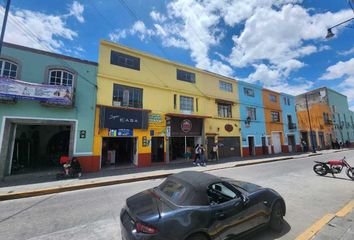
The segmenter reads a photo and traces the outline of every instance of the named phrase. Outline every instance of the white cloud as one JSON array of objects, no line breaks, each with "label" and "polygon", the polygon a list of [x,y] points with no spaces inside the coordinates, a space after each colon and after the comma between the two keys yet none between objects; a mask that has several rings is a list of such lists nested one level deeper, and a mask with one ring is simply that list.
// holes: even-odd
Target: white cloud
[{"label": "white cloud", "polygon": [[150,12],[150,16],[154,21],[162,23],[166,21],[166,16],[165,16],[162,14],[154,10]]},{"label": "white cloud", "polygon": [[84,23],[85,21],[84,16],[83,18],[84,7],[83,5],[76,1],[73,1],[72,5],[70,5],[69,10],[70,11],[69,14],[70,16],[74,16],[80,23]]},{"label": "white cloud", "polygon": [[[73,40],[79,34],[68,27],[65,21],[68,15],[48,15],[43,13],[20,9],[16,9],[15,11],[10,11],[7,24],[5,37],[5,41],[38,49],[47,50],[45,51],[61,52],[64,47],[63,40]],[[4,14],[4,8],[0,6],[0,19],[2,19]]]},{"label": "white cloud", "polygon": [[[160,38],[164,46],[180,48],[190,50],[190,56],[195,63],[196,67],[204,69],[228,76],[236,76],[238,68],[253,67],[255,71],[248,76],[248,81],[261,83],[266,87],[284,86],[290,89],[293,85],[289,84],[289,76],[294,72],[306,66],[302,58],[331,48],[327,45],[322,44],[325,40],[326,29],[352,16],[352,10],[346,10],[335,12],[317,13],[300,5],[304,1],[300,0],[204,0],[197,1],[190,0],[173,0],[167,4],[167,11],[163,15],[155,9],[149,13],[154,22],[150,30],[144,25],[143,31],[132,33],[137,34],[142,40],[154,35]],[[231,39],[234,44],[229,54],[224,54],[215,53],[218,59],[213,59],[210,55],[210,51],[213,47],[217,47],[225,38],[230,30],[237,32]],[[295,85],[295,92],[306,90],[313,85],[310,81]]]},{"label": "white cloud", "polygon": [[347,55],[350,55],[354,53],[354,45],[351,49],[344,51],[338,51],[337,53],[340,55],[345,55],[343,56]]},{"label": "white cloud", "polygon": [[338,89],[335,90],[337,90],[348,97],[349,101],[352,105],[351,108],[354,109],[354,57],[349,60],[344,62],[340,61],[334,65],[331,66],[327,68],[326,73],[322,75],[321,79],[324,80],[338,80],[339,79]]}]

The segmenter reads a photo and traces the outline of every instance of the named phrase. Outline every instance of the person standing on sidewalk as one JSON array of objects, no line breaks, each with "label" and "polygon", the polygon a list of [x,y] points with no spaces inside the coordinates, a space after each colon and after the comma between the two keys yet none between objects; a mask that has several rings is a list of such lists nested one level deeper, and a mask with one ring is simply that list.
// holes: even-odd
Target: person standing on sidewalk
[{"label": "person standing on sidewalk", "polygon": [[219,160],[218,155],[218,145],[219,144],[215,143],[212,148],[212,159],[210,160],[214,160],[214,158],[216,162],[217,161]]},{"label": "person standing on sidewalk", "polygon": [[195,155],[193,163],[194,165],[197,164],[200,158],[199,151],[199,146],[200,148],[199,144],[197,144],[194,150]]},{"label": "person standing on sidewalk", "polygon": [[199,159],[200,159],[197,165],[200,166],[206,166],[205,157],[205,150],[202,144],[199,146],[199,152],[198,150],[199,154]]}]

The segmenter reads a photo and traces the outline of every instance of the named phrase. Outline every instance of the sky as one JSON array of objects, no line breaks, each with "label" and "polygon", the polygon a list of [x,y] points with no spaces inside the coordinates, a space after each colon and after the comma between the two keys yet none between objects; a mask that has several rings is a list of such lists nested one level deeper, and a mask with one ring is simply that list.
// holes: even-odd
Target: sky
[{"label": "sky", "polygon": [[[335,36],[326,40],[327,28],[354,17],[354,12],[350,5],[354,6],[354,0],[200,0],[27,0],[12,0],[5,37],[5,41],[26,46],[98,62],[98,48],[100,39],[108,40],[173,61],[213,72],[240,80],[252,83],[277,91],[296,95],[319,87],[326,86],[348,96],[349,106],[354,111],[354,20],[348,23],[333,29]],[[0,6],[0,16],[2,20],[4,13],[4,6]]]}]

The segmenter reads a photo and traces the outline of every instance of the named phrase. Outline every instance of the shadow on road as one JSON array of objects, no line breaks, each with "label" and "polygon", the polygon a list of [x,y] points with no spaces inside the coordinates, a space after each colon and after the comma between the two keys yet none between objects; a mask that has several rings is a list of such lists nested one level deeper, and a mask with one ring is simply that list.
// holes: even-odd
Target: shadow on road
[{"label": "shadow on road", "polygon": [[319,176],[317,177],[322,177],[335,179],[340,180],[352,181],[354,181],[348,178],[340,177],[326,176]]},{"label": "shadow on road", "polygon": [[271,240],[278,239],[287,234],[291,229],[291,227],[287,221],[285,221],[284,224],[283,230],[279,233],[277,233],[268,228],[264,228],[255,232],[249,234],[238,238],[234,240],[245,240],[243,239],[252,240]]}]

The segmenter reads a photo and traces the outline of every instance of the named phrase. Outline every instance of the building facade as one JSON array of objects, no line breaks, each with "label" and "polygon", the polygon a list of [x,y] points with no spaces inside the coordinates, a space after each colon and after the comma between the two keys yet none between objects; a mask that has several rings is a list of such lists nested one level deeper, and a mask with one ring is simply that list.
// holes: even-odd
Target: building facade
[{"label": "building facade", "polygon": [[[313,145],[316,150],[333,148],[332,142],[337,141],[348,145],[354,142],[354,119],[353,112],[349,110],[347,97],[329,88],[323,87],[300,95],[296,97],[296,102],[297,114],[299,121],[300,138],[306,141],[311,150]],[[310,127],[311,122],[312,134],[313,140],[311,140]]]},{"label": "building facade", "polygon": [[287,152],[288,147],[284,145],[283,119],[281,106],[280,101],[281,101],[279,93],[263,88],[262,90],[264,109],[265,118],[266,132],[268,138],[271,142],[271,149],[270,147],[271,153],[275,154],[283,152]]},{"label": "building facade", "polygon": [[95,156],[100,157],[100,168],[116,166],[134,165],[139,167],[171,162],[192,157],[196,144],[204,144],[208,154],[215,142],[219,144],[219,157],[241,156],[239,101],[236,81],[231,79],[184,65],[175,63],[122,46],[105,41],[101,41],[99,53],[98,84],[94,145],[93,151]]},{"label": "building facade", "polygon": [[349,110],[348,100],[346,96],[326,87],[325,89],[328,95],[328,104],[331,111],[333,123],[333,127],[334,133],[339,142],[346,143],[354,143],[354,119],[353,112]]},{"label": "building facade", "polygon": [[61,55],[5,43],[0,61],[1,68],[0,87],[0,177],[16,173],[29,172],[35,170],[44,169],[59,165],[59,156],[66,155],[78,157],[84,171],[96,171],[92,154],[94,119],[96,100],[96,85],[97,63],[82,60]]},{"label": "building facade", "polygon": [[280,95],[280,101],[282,112],[283,123],[284,137],[284,144],[285,146],[283,150],[285,152],[294,152],[301,151],[300,140],[298,129],[298,122],[295,107],[296,100],[294,96],[288,94],[282,93]]},{"label": "building facade", "polygon": [[265,116],[264,112],[263,99],[262,88],[259,86],[240,81],[238,83],[238,88],[240,99],[240,110],[241,124],[242,146],[243,156],[262,155],[266,154],[271,153],[270,140],[267,136],[265,124]]}]

